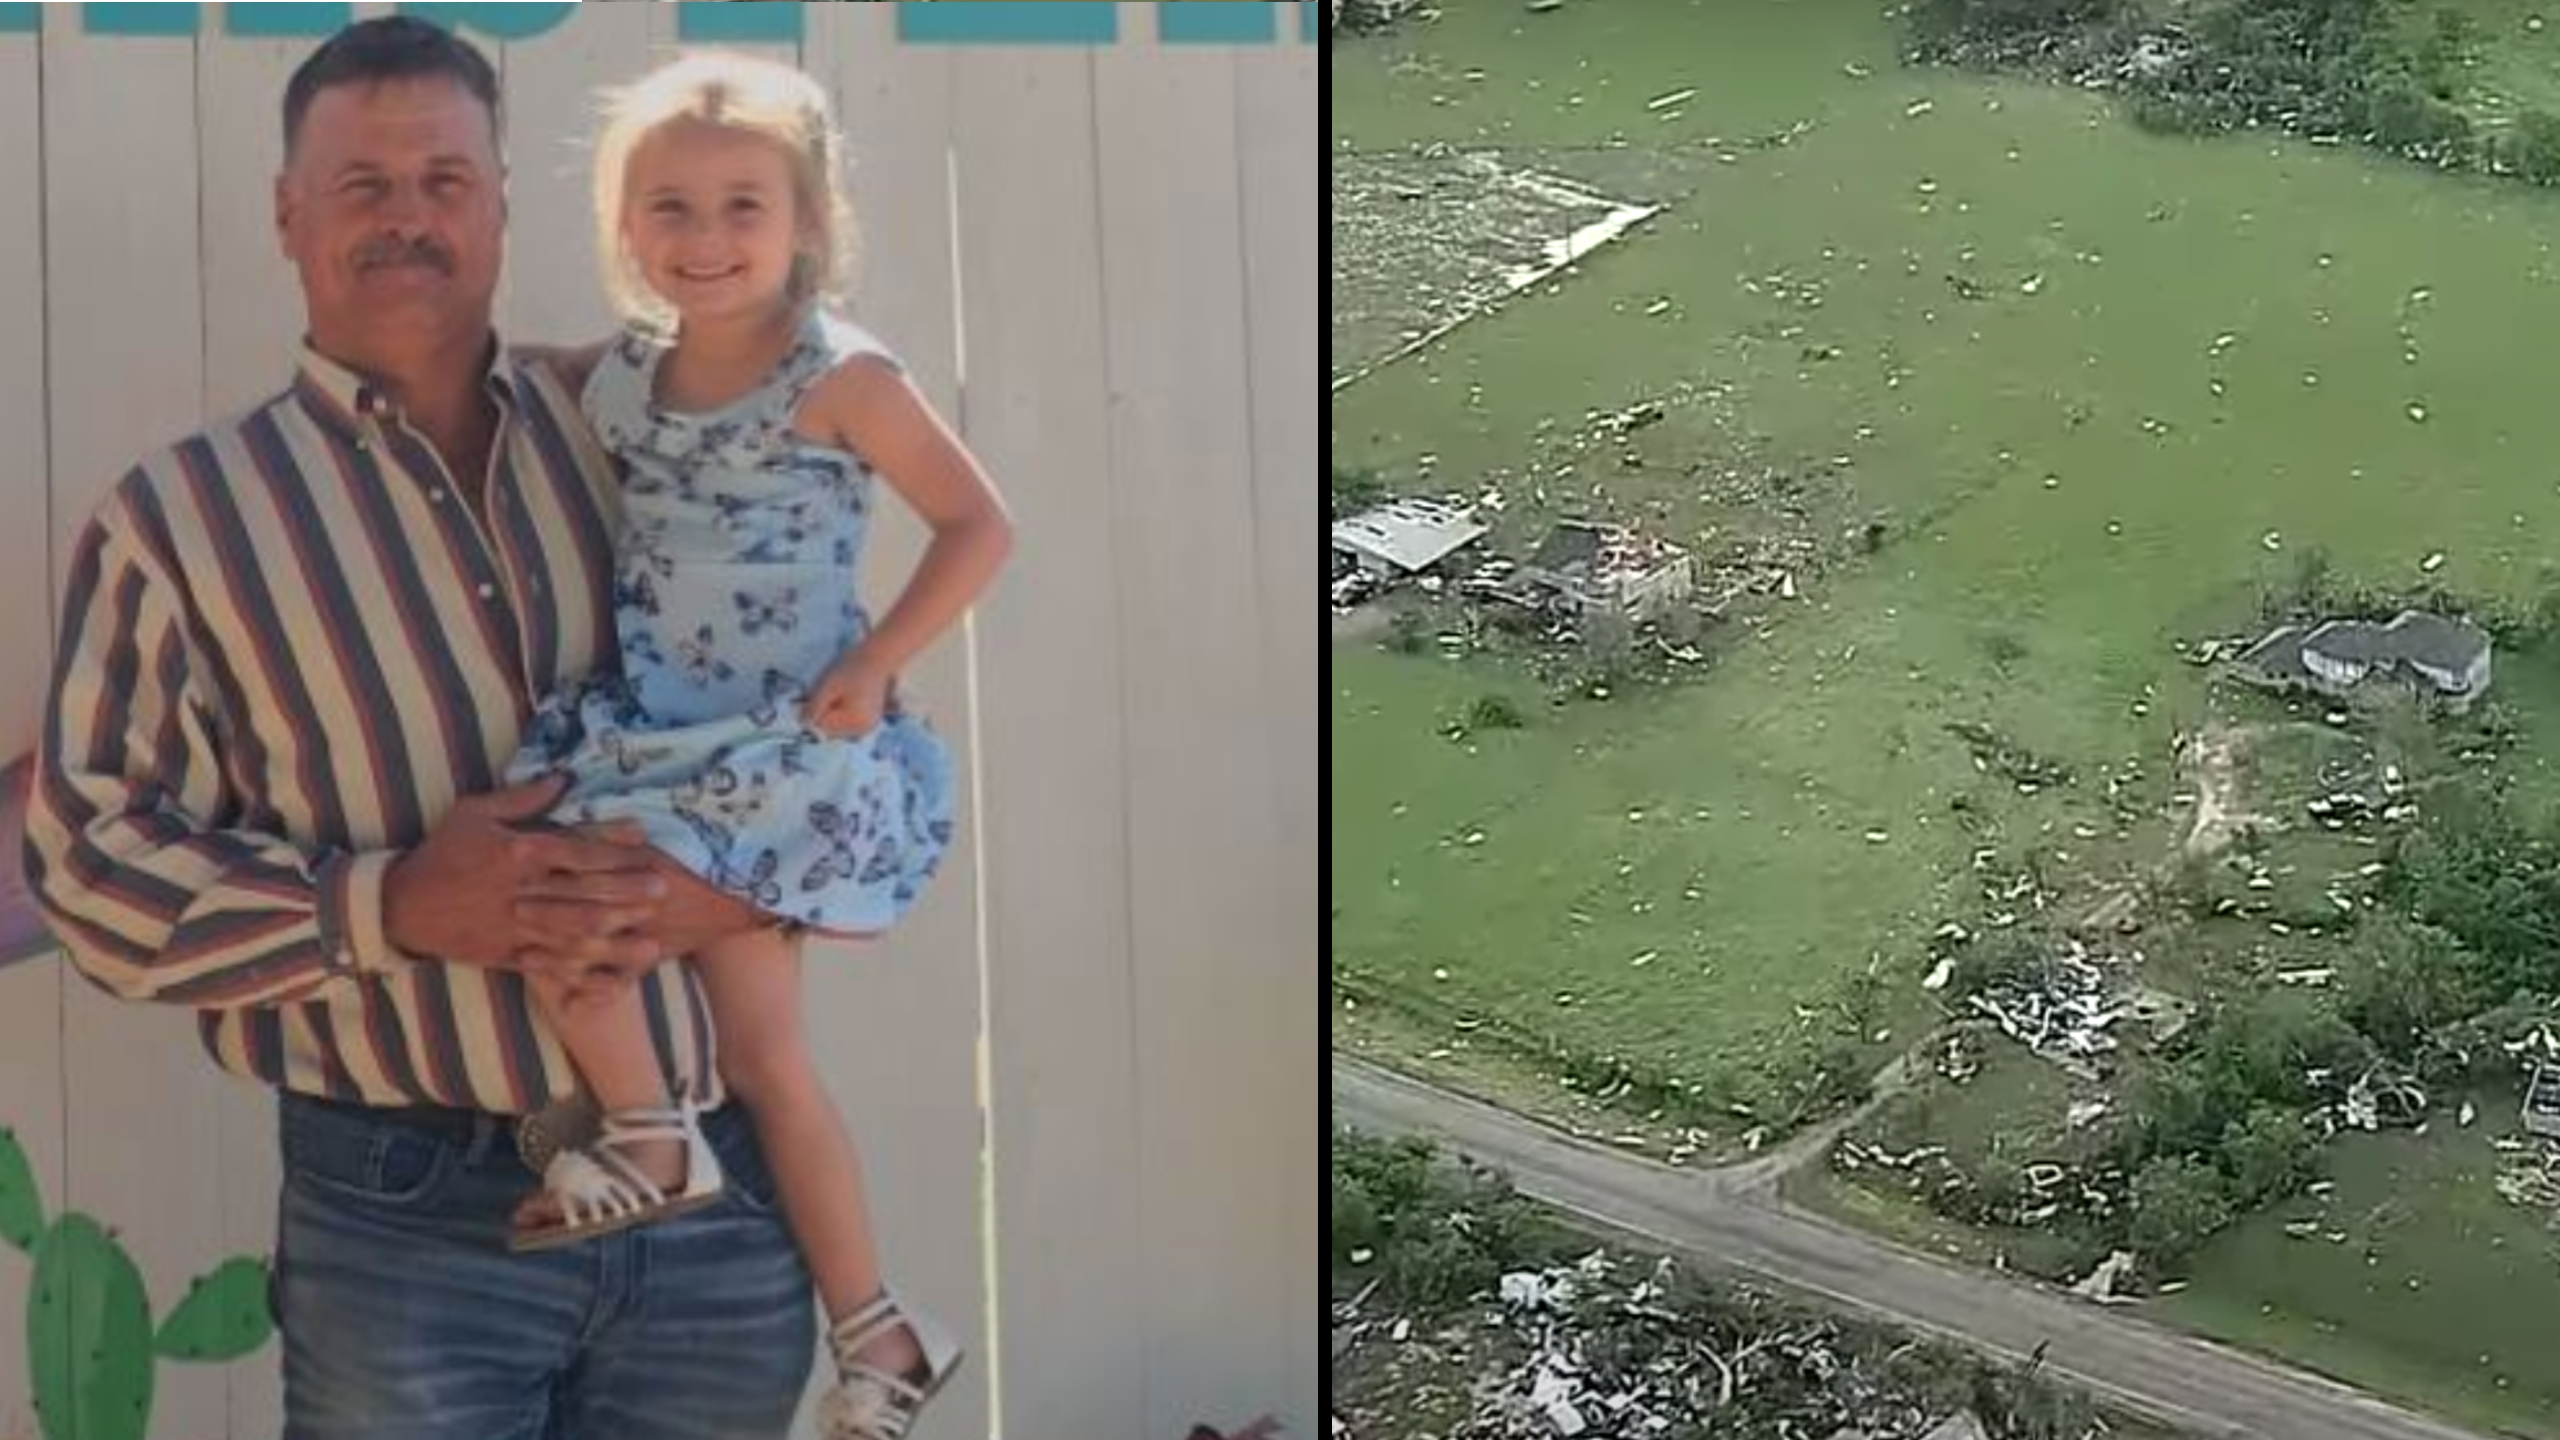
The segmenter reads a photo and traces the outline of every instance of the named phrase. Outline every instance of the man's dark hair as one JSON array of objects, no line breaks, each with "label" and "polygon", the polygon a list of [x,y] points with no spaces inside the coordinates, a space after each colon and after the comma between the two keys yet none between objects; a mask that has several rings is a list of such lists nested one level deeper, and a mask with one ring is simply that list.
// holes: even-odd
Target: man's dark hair
[{"label": "man's dark hair", "polygon": [[451,79],[487,107],[494,137],[502,133],[498,83],[494,69],[480,51],[445,28],[407,16],[385,16],[360,21],[337,32],[301,63],[287,85],[283,106],[285,152],[290,156],[306,113],[319,91],[335,86],[441,76]]}]

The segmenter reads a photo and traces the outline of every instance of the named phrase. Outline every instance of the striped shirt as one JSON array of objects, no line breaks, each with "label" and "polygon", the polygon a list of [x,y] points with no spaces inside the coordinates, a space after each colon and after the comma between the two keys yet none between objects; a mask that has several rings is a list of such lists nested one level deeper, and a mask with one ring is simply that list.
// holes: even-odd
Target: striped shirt
[{"label": "striped shirt", "polygon": [[[576,1088],[573,1068],[531,1006],[521,976],[397,952],[383,932],[383,875],[460,796],[495,788],[540,695],[614,657],[612,539],[619,512],[611,465],[555,373],[497,349],[485,383],[501,414],[481,520],[420,434],[360,376],[307,349],[292,386],[266,403],[153,456],[124,477],[90,520],[75,551],[29,808],[25,865],[47,920],[80,972],[113,994],[196,1009],[205,1045],[225,1069],[297,1092],[375,1105],[436,1105],[518,1114]],[[708,1015],[688,966],[662,966],[641,987],[662,1062],[698,1100],[716,1099]]]}]

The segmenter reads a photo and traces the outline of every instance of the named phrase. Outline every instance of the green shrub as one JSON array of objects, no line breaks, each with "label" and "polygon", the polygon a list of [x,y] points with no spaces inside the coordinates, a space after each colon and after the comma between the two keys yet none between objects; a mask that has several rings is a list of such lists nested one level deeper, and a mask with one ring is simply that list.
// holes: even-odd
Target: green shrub
[{"label": "green shrub", "polygon": [[1970,58],[1962,52],[1986,51],[1998,56],[2015,56],[2110,19],[2126,8],[2124,0],[1914,0],[1905,15],[1908,37],[1915,48],[1929,57]]},{"label": "green shrub", "polygon": [[2455,161],[2467,155],[2473,144],[2473,126],[2467,114],[2430,92],[2413,76],[2394,74],[2377,81],[2366,95],[2365,132],[2370,142],[2377,147],[2429,162]]},{"label": "green shrub", "polygon": [[2129,1239],[2145,1261],[2156,1267],[2172,1266],[2192,1253],[2233,1220],[2234,1211],[2227,1181],[2220,1170],[2202,1160],[2184,1155],[2156,1159],[2134,1176]]},{"label": "green shrub", "polygon": [[2519,113],[2512,128],[2503,137],[2499,149],[2500,157],[2508,168],[2519,177],[2538,185],[2560,184],[2560,117],[2538,108],[2529,108]]},{"label": "green shrub", "polygon": [[1385,648],[1394,653],[1405,655],[1420,655],[1430,647],[1431,636],[1421,613],[1409,609],[1397,611],[1390,619],[1384,642]]},{"label": "green shrub", "polygon": [[1330,1244],[1336,1264],[1350,1265],[1355,1250],[1371,1251],[1359,1272],[1378,1277],[1392,1307],[1434,1313],[1490,1289],[1503,1270],[1548,1262],[1563,1248],[1559,1233],[1507,1185],[1474,1165],[1443,1160],[1428,1142],[1412,1137],[1389,1140],[1336,1126],[1331,1175],[1334,1206]]},{"label": "green shrub", "polygon": [[1383,480],[1375,469],[1367,467],[1337,467],[1330,471],[1329,514],[1338,516],[1357,513],[1383,503],[1387,497],[1387,490]]}]

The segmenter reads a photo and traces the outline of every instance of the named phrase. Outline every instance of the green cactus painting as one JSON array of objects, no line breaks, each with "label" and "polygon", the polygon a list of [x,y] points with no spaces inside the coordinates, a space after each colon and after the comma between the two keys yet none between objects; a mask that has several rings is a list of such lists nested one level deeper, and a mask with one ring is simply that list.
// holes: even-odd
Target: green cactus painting
[{"label": "green cactus painting", "polygon": [[266,1267],[255,1259],[233,1258],[194,1282],[188,1293],[155,1329],[141,1272],[111,1233],[88,1216],[67,1212],[47,1223],[32,1171],[12,1131],[0,1128],[0,1241],[30,1256],[35,1268],[27,1305],[27,1346],[35,1410],[43,1440],[143,1440],[149,1427],[157,1362],[220,1363],[251,1353],[266,1343],[272,1329],[265,1301]]}]

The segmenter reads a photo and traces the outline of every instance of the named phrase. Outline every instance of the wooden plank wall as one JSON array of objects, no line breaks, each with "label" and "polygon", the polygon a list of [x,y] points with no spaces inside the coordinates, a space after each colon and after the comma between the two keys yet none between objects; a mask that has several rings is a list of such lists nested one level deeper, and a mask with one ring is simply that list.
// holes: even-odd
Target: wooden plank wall
[{"label": "wooden plank wall", "polygon": [[[996,596],[907,680],[969,774],[964,845],[913,922],[882,943],[812,953],[811,1006],[832,1084],[865,1149],[886,1253],[904,1288],[975,1338],[976,1359],[920,1439],[996,1433],[1152,1437],[1275,1411],[1298,1436],[1317,1433],[1316,643],[1302,560],[1316,521],[1316,57],[1292,17],[1278,46],[1159,45],[1155,6],[1123,4],[1115,47],[899,45],[894,6],[810,6],[803,40],[773,48],[831,86],[850,134],[867,277],[851,309],[892,344],[1003,485],[1020,520],[1019,556]],[[278,97],[308,41],[232,39],[209,14],[197,38],[88,35],[66,5],[46,8],[42,35],[0,35],[0,189],[42,201],[0,211],[0,569],[61,584],[66,550],[91,504],[143,448],[271,393],[286,377],[301,311],[271,228]],[[86,1210],[118,1230],[161,1303],[222,1258],[270,1247],[276,1167],[265,1093],[215,1076],[182,1015],[117,1005],[48,959],[0,970],[0,1119],[25,1145],[51,1207]],[[510,95],[511,253],[500,323],[519,339],[602,335],[585,168],[598,87],[637,73],[676,42],[671,6],[587,8],[543,36],[492,45]],[[281,1430],[273,1350],[233,1367],[161,1367],[154,1434],[267,1440]],[[52,599],[0,614],[0,754],[31,740],[55,621]],[[27,1266],[0,1248],[0,1438],[32,1435],[21,1320]],[[889,506],[872,553],[875,604],[922,549],[921,529]]]}]

